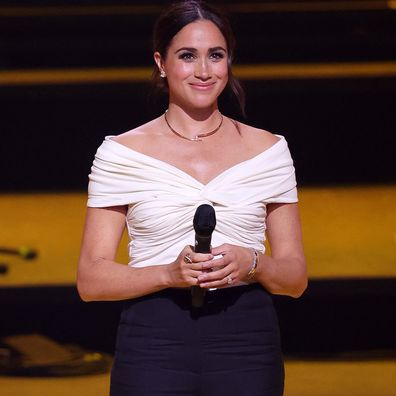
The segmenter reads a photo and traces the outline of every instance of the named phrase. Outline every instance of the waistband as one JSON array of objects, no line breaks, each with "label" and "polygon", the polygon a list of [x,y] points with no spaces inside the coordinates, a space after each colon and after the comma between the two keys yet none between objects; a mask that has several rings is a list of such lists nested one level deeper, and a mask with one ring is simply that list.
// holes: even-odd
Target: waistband
[{"label": "waistband", "polygon": [[[254,290],[261,290],[266,292],[264,288],[258,283],[254,283],[252,284],[240,285],[236,286],[221,288],[213,289],[209,289],[205,290],[204,301],[203,306],[206,306],[215,302],[225,302],[237,299],[240,296],[245,293],[248,293]],[[160,295],[174,299],[182,300],[187,301],[188,304],[191,305],[192,297],[192,293],[191,288],[170,288],[162,291],[158,292]]]},{"label": "waistband", "polygon": [[[226,294],[239,293],[244,292],[249,290],[263,288],[259,283],[253,283],[249,284],[241,284],[233,286],[229,286],[220,288],[205,289],[207,294],[220,295]],[[175,294],[191,293],[191,288],[168,288],[156,293],[177,293]]]},{"label": "waistband", "polygon": [[[234,304],[243,297],[247,296],[252,293],[255,294],[254,299],[261,301],[261,305],[265,300],[272,305],[272,296],[258,283],[224,288],[219,288],[215,290],[207,291],[204,297],[202,306],[198,307],[193,307],[191,288],[170,288],[132,299],[124,301],[124,310],[141,303],[158,301],[159,304],[168,300],[183,310],[189,311],[194,315],[199,316],[212,313],[226,309]],[[165,303],[164,307],[168,306]]]}]

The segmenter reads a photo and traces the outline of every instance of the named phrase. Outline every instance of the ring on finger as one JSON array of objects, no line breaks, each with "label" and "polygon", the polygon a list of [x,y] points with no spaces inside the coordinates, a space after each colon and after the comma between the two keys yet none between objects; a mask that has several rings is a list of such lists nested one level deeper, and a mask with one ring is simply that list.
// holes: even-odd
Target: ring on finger
[{"label": "ring on finger", "polygon": [[231,285],[233,281],[232,277],[229,275],[227,278],[227,284]]},{"label": "ring on finger", "polygon": [[189,253],[187,253],[184,257],[183,259],[186,264],[192,264],[193,262],[191,258]]}]

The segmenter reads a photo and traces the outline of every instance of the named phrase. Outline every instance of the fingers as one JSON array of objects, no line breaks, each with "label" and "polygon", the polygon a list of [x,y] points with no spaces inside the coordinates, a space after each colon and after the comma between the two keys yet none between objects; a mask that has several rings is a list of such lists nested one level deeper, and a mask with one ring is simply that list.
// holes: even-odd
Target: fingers
[{"label": "fingers", "polygon": [[181,275],[184,282],[189,282],[204,288],[217,288],[226,287],[246,281],[246,277],[252,264],[252,252],[250,248],[228,244],[224,244],[212,249],[211,254],[195,253],[191,246],[186,246],[183,250],[178,259],[178,270]]},{"label": "fingers", "polygon": [[244,278],[249,270],[251,261],[251,252],[248,248],[226,244],[222,245],[212,249],[212,255],[220,255],[220,258],[216,258],[208,261],[202,264],[204,273],[198,277],[199,286],[205,288],[216,288],[229,286],[236,283],[243,282]]},{"label": "fingers", "polygon": [[222,244],[222,245],[215,247],[211,249],[211,253],[215,256],[220,255],[224,255],[230,251],[231,246],[227,244]]},{"label": "fingers", "polygon": [[235,263],[229,263],[225,258],[221,258],[212,260],[203,264],[204,269],[208,268],[209,269],[198,276],[198,283],[200,287],[207,288],[215,288],[227,286],[233,284],[235,280],[239,278],[239,271]]},{"label": "fingers", "polygon": [[189,265],[195,263],[199,263],[214,259],[213,258],[213,254],[209,253],[196,253],[192,250],[191,246],[187,246],[183,249],[182,254],[183,260],[185,264]]},{"label": "fingers", "polygon": [[191,246],[186,246],[181,252],[176,260],[169,268],[170,280],[171,278],[170,284],[174,287],[186,287],[198,284],[198,276],[202,274],[204,270],[203,267],[203,263],[213,258],[213,255],[209,253],[207,254],[198,253],[194,253]]},{"label": "fingers", "polygon": [[[198,285],[202,288],[220,288],[230,286],[236,282],[237,278],[237,276],[233,276],[233,274],[231,273],[224,277],[217,277],[217,279],[211,280],[210,278],[206,278],[201,275],[198,276]],[[201,280],[204,279],[203,281]]]},{"label": "fingers", "polygon": [[193,262],[192,257],[191,259],[191,254],[189,253],[185,254],[183,257],[183,261],[187,264],[192,264]]},{"label": "fingers", "polygon": [[213,256],[209,254],[197,254],[187,253],[183,258],[183,262],[182,266],[188,275],[197,279],[199,275],[207,271],[209,270],[205,269],[203,263],[205,263],[213,258]]}]

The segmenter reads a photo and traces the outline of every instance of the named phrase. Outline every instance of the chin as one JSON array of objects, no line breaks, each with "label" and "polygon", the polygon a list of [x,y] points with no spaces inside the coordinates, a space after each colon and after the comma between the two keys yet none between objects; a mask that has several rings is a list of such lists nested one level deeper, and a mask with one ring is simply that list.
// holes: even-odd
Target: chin
[{"label": "chin", "polygon": [[213,107],[215,105],[217,105],[218,97],[219,96],[210,96],[212,97],[208,97],[199,99],[196,98],[191,100],[190,102],[191,106],[200,109],[205,109]]},{"label": "chin", "polygon": [[211,101],[208,101],[192,102],[192,106],[196,108],[203,109],[210,108],[214,106],[217,102],[217,98]]}]

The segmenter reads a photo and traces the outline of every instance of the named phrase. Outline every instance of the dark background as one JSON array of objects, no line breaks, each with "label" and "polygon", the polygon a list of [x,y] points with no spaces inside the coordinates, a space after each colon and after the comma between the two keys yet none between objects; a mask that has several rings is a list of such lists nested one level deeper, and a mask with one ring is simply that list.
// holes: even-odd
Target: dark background
[{"label": "dark background", "polygon": [[[376,76],[367,78],[313,79],[308,75],[301,79],[242,81],[247,91],[247,120],[242,119],[234,102],[223,98],[222,112],[251,124],[286,136],[296,164],[299,185],[386,183],[395,182],[395,129],[394,112],[396,78]],[[121,133],[162,114],[166,107],[166,102],[152,103],[147,98],[150,87],[148,83],[139,83],[0,86],[1,131],[0,166],[3,175],[0,189],[4,191],[48,190],[85,190],[89,171],[95,151],[105,135]],[[311,10],[308,3],[307,11],[278,10],[249,13],[232,12],[236,2],[228,2],[228,9],[238,42],[235,64],[279,64],[392,61],[396,60],[396,11],[386,8],[374,10],[358,9]],[[151,29],[160,8],[160,0],[153,11],[141,14],[130,12],[102,15],[87,12],[83,15],[68,15],[0,16],[0,66],[3,70],[152,66]],[[40,11],[39,5],[65,5],[77,2],[55,1],[48,2],[30,1],[25,3]],[[79,6],[92,6],[92,11],[99,6],[122,4],[106,1],[78,1]],[[129,6],[143,4],[129,1],[121,3]]]}]

